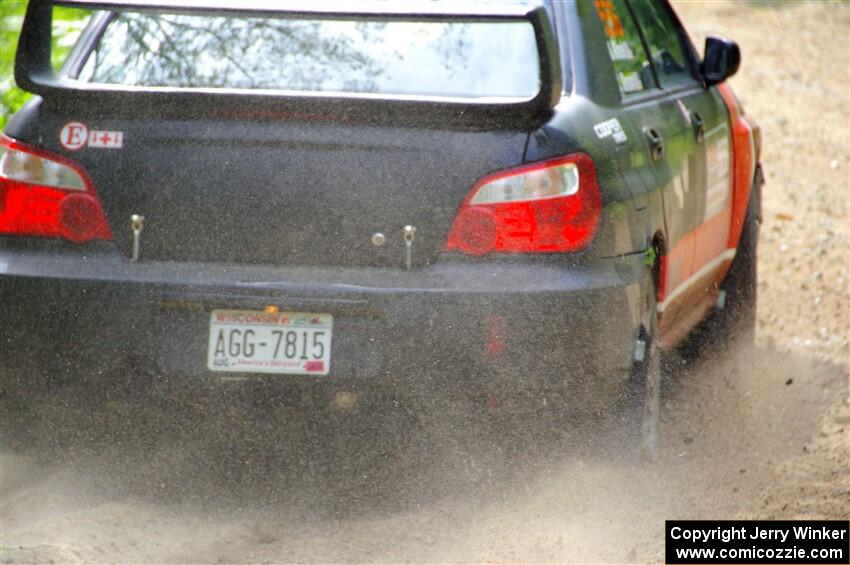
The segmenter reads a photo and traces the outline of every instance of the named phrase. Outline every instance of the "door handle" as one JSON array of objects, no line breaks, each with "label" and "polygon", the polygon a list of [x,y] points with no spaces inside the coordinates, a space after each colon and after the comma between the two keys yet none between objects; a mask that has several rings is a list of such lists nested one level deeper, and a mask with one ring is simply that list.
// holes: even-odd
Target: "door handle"
[{"label": "door handle", "polygon": [[663,139],[658,130],[652,127],[647,127],[643,130],[650,147],[650,154],[653,161],[658,161],[663,158],[665,149]]},{"label": "door handle", "polygon": [[697,142],[699,144],[703,143],[704,139],[704,125],[703,121],[701,117],[696,111],[691,114],[691,123],[694,131],[694,135]]}]

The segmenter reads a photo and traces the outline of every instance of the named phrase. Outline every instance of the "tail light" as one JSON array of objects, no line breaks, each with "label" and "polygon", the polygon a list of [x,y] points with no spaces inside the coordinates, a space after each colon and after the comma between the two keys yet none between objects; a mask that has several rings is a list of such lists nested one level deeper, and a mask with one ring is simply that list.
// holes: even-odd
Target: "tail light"
[{"label": "tail light", "polygon": [[587,154],[578,153],[490,175],[477,182],[461,205],[449,235],[445,249],[475,255],[481,255],[493,252],[506,253],[549,253],[578,251],[590,244],[596,232],[601,211],[601,199],[594,162]]},{"label": "tail light", "polygon": [[42,237],[61,237],[76,243],[81,243],[96,239],[111,240],[111,234],[100,203],[90,179],[79,165],[66,158],[0,135],[0,235],[12,235]]}]

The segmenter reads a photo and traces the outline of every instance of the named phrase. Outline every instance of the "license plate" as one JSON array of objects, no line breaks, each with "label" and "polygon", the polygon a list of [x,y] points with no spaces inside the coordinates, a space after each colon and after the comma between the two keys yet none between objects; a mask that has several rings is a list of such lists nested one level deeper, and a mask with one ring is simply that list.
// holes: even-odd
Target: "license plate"
[{"label": "license plate", "polygon": [[329,314],[294,312],[267,313],[263,311],[213,310],[210,318],[207,366],[210,371],[327,375],[330,367],[333,316]]}]

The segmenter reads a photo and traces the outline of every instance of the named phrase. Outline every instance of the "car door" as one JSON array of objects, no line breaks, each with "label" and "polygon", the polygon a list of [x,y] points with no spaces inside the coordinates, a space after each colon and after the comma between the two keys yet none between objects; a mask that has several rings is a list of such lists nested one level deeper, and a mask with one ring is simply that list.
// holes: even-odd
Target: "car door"
[{"label": "car door", "polygon": [[667,143],[667,161],[675,166],[676,178],[660,179],[674,183],[663,192],[665,219],[672,245],[668,250],[665,293],[660,303],[660,311],[668,310],[668,323],[676,321],[683,331],[697,322],[715,297],[716,283],[732,256],[727,250],[731,216],[730,135],[727,117],[722,101],[715,89],[705,89],[695,72],[693,50],[674,13],[664,0],[628,0],[644,40],[658,84],[664,93],[660,106],[671,139]]},{"label": "car door", "polygon": [[[671,96],[661,85],[650,59],[648,46],[627,0],[601,0],[596,2],[597,11],[605,29],[608,54],[612,62],[621,96],[623,135],[631,142],[617,146],[618,163],[625,180],[633,194],[634,206],[639,210],[647,206],[654,197],[664,203],[665,245],[664,273],[658,288],[662,311],[666,305],[663,301],[668,289],[678,288],[692,275],[694,267],[695,236],[694,231],[699,213],[697,199],[692,197],[698,178],[692,178],[691,171],[699,164],[691,162],[692,134],[685,123],[675,96]],[[674,312],[663,317],[667,321],[674,317]]]}]

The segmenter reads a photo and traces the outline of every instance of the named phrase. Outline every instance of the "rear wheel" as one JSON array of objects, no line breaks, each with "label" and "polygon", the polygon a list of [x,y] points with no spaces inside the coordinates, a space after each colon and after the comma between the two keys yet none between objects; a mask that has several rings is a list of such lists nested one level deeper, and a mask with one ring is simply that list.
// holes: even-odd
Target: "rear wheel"
[{"label": "rear wheel", "polygon": [[727,346],[732,340],[753,343],[757,316],[756,304],[757,294],[757,249],[759,233],[759,220],[753,198],[750,203],[734,261],[721,288],[724,292],[724,307],[716,313],[715,329],[722,344]]}]

